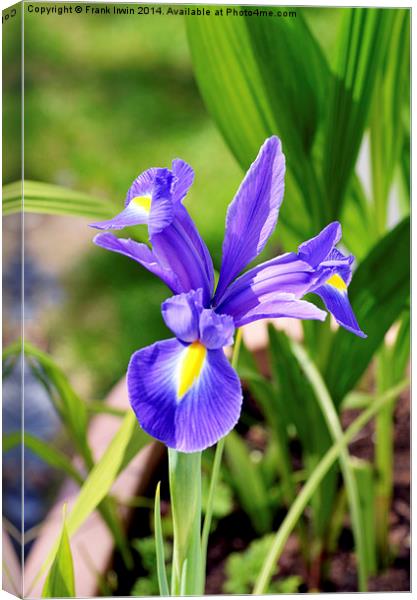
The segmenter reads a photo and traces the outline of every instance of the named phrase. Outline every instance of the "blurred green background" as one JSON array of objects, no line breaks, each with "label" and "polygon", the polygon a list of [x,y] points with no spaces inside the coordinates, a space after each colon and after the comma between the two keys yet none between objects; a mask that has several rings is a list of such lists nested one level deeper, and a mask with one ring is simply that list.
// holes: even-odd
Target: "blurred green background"
[{"label": "blurred green background", "polygon": [[[195,84],[187,44],[184,19],[180,17],[67,15],[42,17],[32,14],[26,16],[26,50],[25,110],[26,178],[60,184],[114,201],[115,213],[122,206],[127,189],[138,174],[151,166],[169,166],[173,158],[180,157],[192,164],[196,174],[195,182],[186,202],[217,263],[220,257],[226,207],[240,183],[241,171],[207,113]],[[131,353],[138,348],[168,334],[160,318],[159,304],[168,293],[162,284],[134,263],[90,245],[80,258],[77,252],[63,273],[67,294],[63,315],[61,311],[47,322],[49,342],[54,353],[72,369],[93,377],[90,390],[99,396],[124,373]],[[75,228],[75,218],[65,218],[65,225],[69,230],[74,222],[74,236],[80,235],[80,227]],[[86,236],[94,237],[94,230],[88,230]],[[56,217],[44,217],[56,222],[61,220]],[[59,252],[59,248],[50,248],[50,252]]]},{"label": "blurred green background", "polygon": [[[191,163],[197,176],[186,203],[213,256],[215,265],[219,266],[226,208],[240,183],[242,172],[204,106],[194,79],[184,18],[168,16],[137,16],[41,15],[25,13],[25,178],[54,183],[110,199],[118,211],[133,179],[149,166],[169,166],[173,158],[180,157]],[[66,247],[66,264],[60,275],[67,293],[64,308],[48,314],[45,325],[48,345],[55,356],[86,384],[86,392],[101,395],[124,373],[129,357],[134,350],[167,335],[158,308],[167,291],[161,283],[135,264],[85,243],[84,251],[71,253]],[[332,52],[344,10],[310,9],[303,12],[328,52]],[[51,217],[43,217],[38,224],[39,232],[47,226],[74,230],[74,239],[84,238],[78,219]],[[61,243],[72,244],[69,232]],[[18,174],[11,170],[9,180],[17,179]],[[51,247],[50,252],[59,254],[60,247]],[[275,234],[271,247],[278,245]]]}]

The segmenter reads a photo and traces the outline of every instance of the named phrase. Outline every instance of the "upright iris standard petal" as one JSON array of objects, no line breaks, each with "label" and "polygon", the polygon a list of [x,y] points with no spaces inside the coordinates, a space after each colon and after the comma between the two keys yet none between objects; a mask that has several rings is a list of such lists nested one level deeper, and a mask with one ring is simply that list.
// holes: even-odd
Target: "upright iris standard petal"
[{"label": "upright iris standard petal", "polygon": [[224,315],[218,314],[211,309],[204,309],[201,313],[199,322],[200,338],[205,347],[212,350],[219,349],[232,344],[233,342],[233,336],[235,329],[233,318],[229,315]]},{"label": "upright iris standard petal", "polygon": [[186,235],[193,248],[193,251],[198,255],[200,260],[202,263],[205,275],[211,293],[213,292],[214,286],[214,269],[212,259],[207,247],[204,241],[201,237],[193,221],[185,208],[179,204],[175,204],[175,220],[180,226],[182,231],[182,235]]},{"label": "upright iris standard petal", "polygon": [[102,233],[95,236],[93,240],[96,245],[111,251],[122,254],[134,260],[161,279],[174,293],[178,293],[182,291],[181,284],[176,275],[173,271],[162,266],[147,245],[128,239],[118,238],[110,233]]},{"label": "upright iris standard petal", "polygon": [[197,342],[186,346],[174,338],[154,344],[135,353],[132,357],[129,365],[127,379],[130,402],[140,424],[145,431],[168,446],[182,452],[195,452],[200,451],[212,445],[231,430],[239,418],[242,400],[242,394],[239,378],[230,365],[222,350],[207,350]]},{"label": "upright iris standard petal", "polygon": [[173,193],[173,199],[174,203],[179,203],[183,200],[192,184],[194,180],[194,172],[191,166],[181,159],[174,159],[172,163],[172,171],[175,178],[174,182]]},{"label": "upright iris standard petal", "polygon": [[161,232],[171,224],[174,218],[174,210],[172,194],[173,179],[173,175],[169,170],[164,170],[163,174],[158,172],[155,178],[153,189],[152,200],[149,216],[149,236],[150,238],[155,234]]},{"label": "upright iris standard petal", "polygon": [[284,191],[285,159],[281,149],[281,144],[278,138],[274,136],[265,141],[255,161],[249,169],[233,201],[227,211],[225,236],[223,246],[223,255],[219,281],[214,300],[218,302],[229,284],[243,269],[250,262],[261,252],[275,227]]},{"label": "upright iris standard petal", "polygon": [[161,304],[162,315],[166,324],[176,336],[181,341],[190,343],[199,339],[200,335],[199,325],[200,315],[203,308],[203,298],[202,289],[187,293],[183,293],[172,297]]},{"label": "upright iris standard petal", "polygon": [[313,267],[318,266],[328,255],[332,249],[341,240],[341,226],[339,222],[333,222],[328,225],[315,237],[301,244],[298,249],[298,256]]},{"label": "upright iris standard petal", "polygon": [[176,217],[169,227],[165,228],[163,232],[152,236],[150,241],[152,245],[153,251],[159,263],[165,268],[173,272],[175,272],[181,284],[181,291],[186,292],[200,288],[203,290],[203,302],[205,306],[209,305],[213,289],[212,286],[212,279],[207,271],[207,265],[203,255],[198,252],[195,245],[195,241],[190,235],[190,233]]}]

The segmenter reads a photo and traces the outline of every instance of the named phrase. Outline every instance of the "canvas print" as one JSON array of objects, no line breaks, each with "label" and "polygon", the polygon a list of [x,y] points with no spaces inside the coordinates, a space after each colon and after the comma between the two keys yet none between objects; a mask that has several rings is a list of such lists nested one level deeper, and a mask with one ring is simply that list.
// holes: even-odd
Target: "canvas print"
[{"label": "canvas print", "polygon": [[410,8],[164,4],[23,1],[3,11],[3,589],[18,597],[176,596],[410,591]]}]

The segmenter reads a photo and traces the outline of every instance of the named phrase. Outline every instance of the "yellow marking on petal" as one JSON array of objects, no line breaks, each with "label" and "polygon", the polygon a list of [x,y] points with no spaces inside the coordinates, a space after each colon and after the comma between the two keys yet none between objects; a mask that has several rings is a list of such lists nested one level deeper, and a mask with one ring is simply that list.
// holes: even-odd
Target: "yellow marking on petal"
[{"label": "yellow marking on petal", "polygon": [[134,205],[138,207],[143,209],[149,214],[151,206],[151,202],[152,200],[150,196],[141,196],[139,197],[134,197],[131,201]]},{"label": "yellow marking on petal", "polygon": [[343,279],[337,274],[333,274],[326,282],[326,284],[330,285],[340,291],[345,291],[347,290],[347,286]]},{"label": "yellow marking on petal", "polygon": [[200,374],[202,368],[206,357],[207,351],[205,346],[196,340],[186,348],[180,367],[178,383],[178,398],[181,399],[190,389]]}]

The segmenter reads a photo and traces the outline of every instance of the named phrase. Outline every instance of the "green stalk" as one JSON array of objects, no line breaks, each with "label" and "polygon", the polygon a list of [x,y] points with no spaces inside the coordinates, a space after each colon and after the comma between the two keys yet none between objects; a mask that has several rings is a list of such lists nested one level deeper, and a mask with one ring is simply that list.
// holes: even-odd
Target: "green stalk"
[{"label": "green stalk", "polygon": [[[377,415],[375,426],[375,460],[377,476],[376,482],[375,505],[376,540],[378,551],[379,564],[384,567],[389,563],[389,546],[388,542],[389,522],[389,514],[392,496],[394,451],[393,444],[394,432],[393,415],[397,398],[396,398]],[[377,357],[377,369],[376,373],[377,385],[377,393],[382,393],[388,388],[392,378],[391,359],[389,349],[383,346]]]},{"label": "green stalk", "polygon": [[169,474],[171,505],[173,522],[173,541],[174,539],[171,590],[171,595],[202,595],[204,582],[202,563],[200,539],[201,529],[201,452],[187,454],[170,449],[168,453],[169,461]]},{"label": "green stalk", "polygon": [[[211,526],[213,511],[213,504],[215,492],[218,480],[225,442],[225,438],[221,438],[217,444],[215,454],[212,472],[206,513],[203,528],[201,540],[202,567],[202,571],[205,577],[208,542]],[[242,329],[237,329],[236,338],[231,364],[233,368],[237,367],[242,339]]]},{"label": "green stalk", "polygon": [[331,448],[326,453],[317,465],[289,510],[276,534],[273,542],[264,562],[253,591],[254,596],[266,593],[272,576],[275,571],[277,563],[289,537],[314,493],[329,470],[342,452],[346,450],[347,446],[368,422],[371,418],[388,404],[408,385],[408,381],[404,381],[377,399],[367,410],[363,411]]}]

